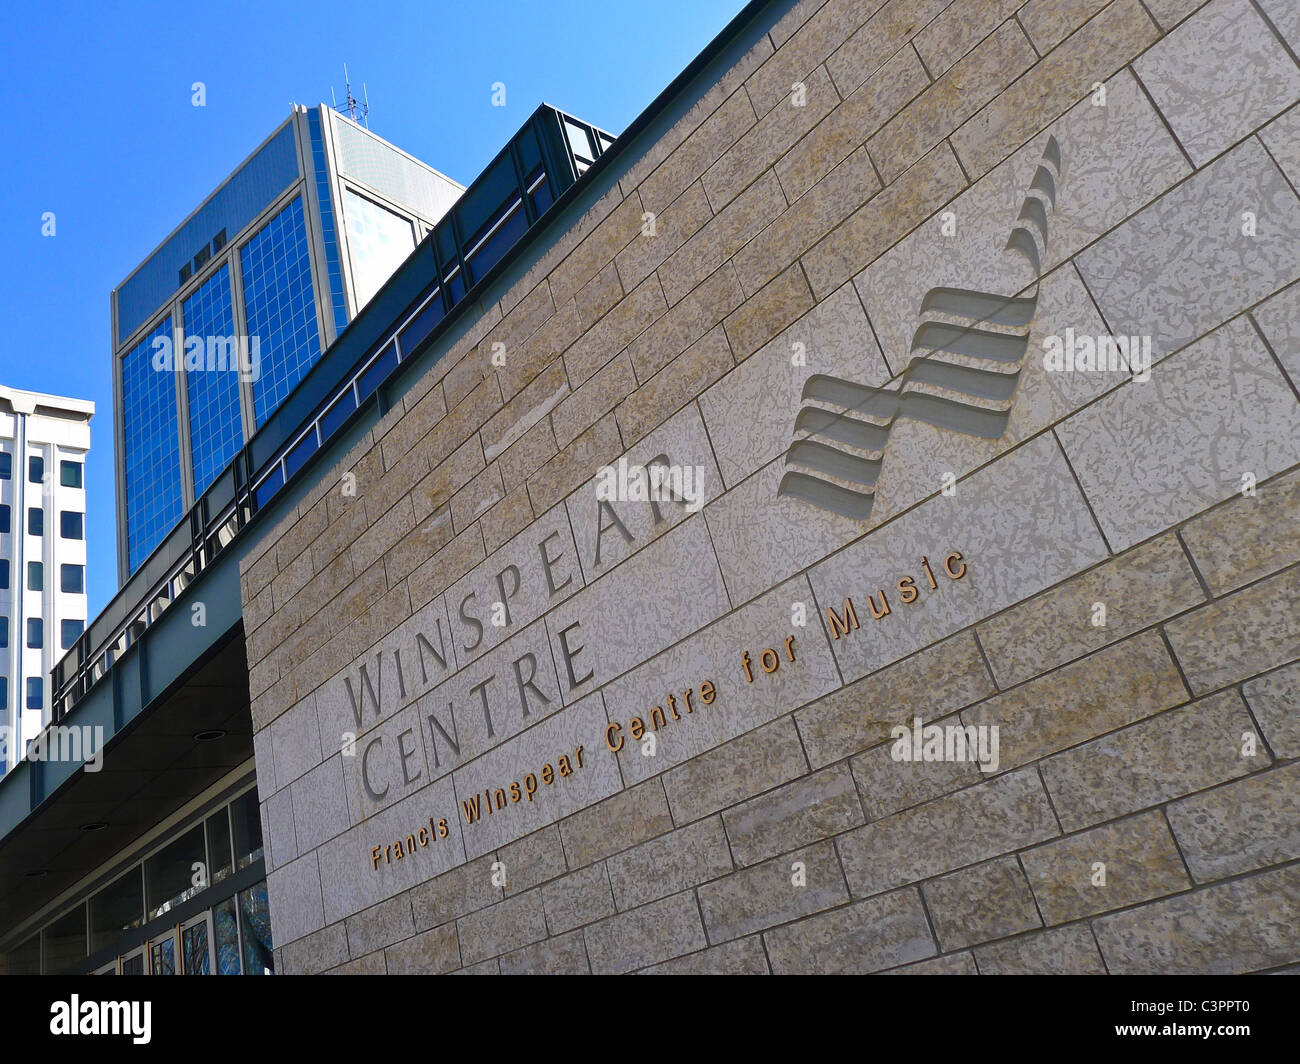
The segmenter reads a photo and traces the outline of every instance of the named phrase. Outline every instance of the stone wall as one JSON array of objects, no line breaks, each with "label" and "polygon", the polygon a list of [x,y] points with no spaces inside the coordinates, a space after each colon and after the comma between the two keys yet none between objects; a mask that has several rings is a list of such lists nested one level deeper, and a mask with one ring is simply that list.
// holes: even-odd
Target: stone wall
[{"label": "stone wall", "polygon": [[[749,51],[723,75],[697,86],[680,121],[634,157],[576,226],[546,235],[541,255],[248,558],[241,576],[259,780],[278,967],[287,972],[595,971],[1241,972],[1300,963],[1300,324],[1300,9],[1287,0],[803,0],[760,12]],[[885,422],[878,454],[846,450],[835,429],[863,422],[820,397],[818,380],[841,395],[906,381],[914,413]],[[603,467],[660,459],[702,477],[699,504],[603,497]],[[895,726],[919,719],[998,735],[997,757],[902,760]],[[1049,368],[1048,351],[1111,335],[1128,338],[1129,369]],[[1014,366],[955,341],[928,382],[923,322],[1023,350]],[[1009,310],[972,332],[960,313],[993,295]],[[811,496],[785,477],[797,459],[812,461]]]}]

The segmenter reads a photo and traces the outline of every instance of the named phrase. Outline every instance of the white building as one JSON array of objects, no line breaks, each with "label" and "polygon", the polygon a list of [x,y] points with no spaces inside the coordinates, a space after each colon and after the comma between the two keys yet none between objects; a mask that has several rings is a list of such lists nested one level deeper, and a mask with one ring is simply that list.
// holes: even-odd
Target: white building
[{"label": "white building", "polygon": [[94,411],[93,402],[0,387],[0,725],[5,726],[0,774],[13,767],[49,719],[51,668],[83,631],[87,617],[84,464],[90,443],[89,423]]}]

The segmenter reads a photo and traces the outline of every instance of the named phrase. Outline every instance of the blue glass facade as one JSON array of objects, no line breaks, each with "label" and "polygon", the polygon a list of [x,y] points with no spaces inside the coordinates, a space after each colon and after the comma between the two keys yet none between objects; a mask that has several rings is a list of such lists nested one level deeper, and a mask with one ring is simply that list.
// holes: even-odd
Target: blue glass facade
[{"label": "blue glass facade", "polygon": [[240,248],[241,266],[248,335],[259,343],[260,362],[253,386],[256,422],[259,427],[319,358],[321,351],[302,198],[296,198]]},{"label": "blue glass facade", "polygon": [[174,373],[154,368],[154,341],[164,338],[169,345],[173,337],[170,315],[123,358],[122,381],[126,511],[129,564],[133,572],[178,521],[183,511],[178,442],[178,417]]},{"label": "blue glass facade", "polygon": [[315,186],[320,207],[320,221],[327,265],[328,279],[335,329],[341,333],[347,324],[347,315],[335,222],[335,216],[328,176],[319,109],[312,109],[308,115]]},{"label": "blue glass facade", "polygon": [[[195,496],[202,493],[233,458],[242,444],[237,351],[233,344],[235,330],[229,267],[224,265],[183,303],[183,321],[187,344],[186,373]],[[203,346],[190,357],[189,346],[193,339],[203,341]],[[196,368],[200,351],[204,356],[201,368]],[[209,337],[219,342],[210,345]],[[229,339],[232,346],[223,345]]]}]

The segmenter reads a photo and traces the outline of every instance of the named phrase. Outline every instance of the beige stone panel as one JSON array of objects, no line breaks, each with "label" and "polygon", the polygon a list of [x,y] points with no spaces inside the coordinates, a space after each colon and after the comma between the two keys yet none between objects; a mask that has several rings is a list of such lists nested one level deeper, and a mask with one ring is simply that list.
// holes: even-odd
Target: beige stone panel
[{"label": "beige stone panel", "polygon": [[[1176,537],[1171,534],[1155,539],[979,624],[978,633],[992,669],[1002,687],[1014,685],[1205,601],[1205,596]],[[1105,608],[1104,618],[1095,610],[1098,603]]]},{"label": "beige stone panel", "polygon": [[929,79],[913,48],[905,48],[900,51],[875,74],[850,94],[845,101],[804,137],[775,166],[787,198],[792,204],[846,158],[894,114],[928,85]]},{"label": "beige stone panel", "polygon": [[1300,658],[1300,568],[1293,567],[1273,577],[1204,606],[1166,625],[1170,641],[1194,691],[1200,694],[1250,677]]},{"label": "beige stone panel", "polygon": [[625,294],[615,262],[612,262],[606,266],[586,285],[575,294],[574,303],[582,329],[588,328],[601,318],[619,302]]},{"label": "beige stone panel", "polygon": [[[691,516],[691,510],[716,497],[721,492],[721,481],[701,418],[694,406],[688,406],[605,468],[567,497],[566,504],[568,519],[586,583],[590,583]],[[681,502],[664,499],[657,501],[630,498],[602,499],[606,483],[618,494],[618,471],[622,462],[629,471],[663,456],[682,471],[681,489],[686,493],[685,470],[690,470],[689,498]]]},{"label": "beige stone panel", "polygon": [[1254,495],[1237,497],[1184,525],[1179,533],[1212,594],[1221,595],[1300,560],[1300,487],[1300,472],[1292,471],[1256,489]]},{"label": "beige stone panel", "polygon": [[651,325],[630,344],[629,351],[638,380],[644,382],[694,344],[720,322],[744,300],[733,265],[729,262],[724,264],[681,301]]},{"label": "beige stone panel", "polygon": [[914,162],[1034,64],[1038,56],[1015,20],[1007,20],[912,102],[907,105],[868,141],[867,148],[887,186]]},{"label": "beige stone panel", "polygon": [[[854,279],[890,364],[897,372],[906,362],[925,294],[938,285],[1007,296],[1020,291],[1034,280],[1024,257],[1004,250],[1047,143],[1047,135],[1039,135],[950,204],[956,227],[955,236],[947,236],[936,220],[919,228]],[[1048,240],[1043,272],[1061,274],[1056,266],[1139,209],[1189,171],[1186,162],[1131,74],[1124,72],[1107,83],[1107,106],[1097,107],[1084,98],[1045,133],[1057,137],[1063,165],[1054,209],[1048,214]],[[1070,321],[1045,291],[1037,313],[1057,323],[1056,333],[1071,325],[1082,333],[1084,322]],[[1030,351],[1041,360],[1042,338]],[[1085,314],[1084,307],[1071,304],[1070,314]]]},{"label": "beige stone panel", "polygon": [[639,285],[670,255],[692,236],[713,216],[702,185],[696,181],[654,218],[653,236],[647,222],[643,224],[640,234],[615,258],[614,266],[625,290],[630,291]]},{"label": "beige stone panel", "polygon": [[643,207],[639,196],[634,192],[611,211],[549,275],[551,295],[557,305],[576,293],[605,267],[640,231]]},{"label": "beige stone panel", "polygon": [[879,190],[880,183],[864,148],[859,147],[807,191],[737,254],[734,261],[740,281],[747,293],[755,293],[802,253]]},{"label": "beige stone panel", "polygon": [[609,858],[606,863],[615,901],[619,910],[626,910],[717,878],[732,871],[733,865],[721,819],[715,816],[674,831]]},{"label": "beige stone panel", "polygon": [[1004,770],[1031,762],[1104,732],[1122,727],[1188,700],[1189,695],[1159,633],[1152,629],[961,712],[962,724],[999,729],[999,763],[986,771]]},{"label": "beige stone panel", "polygon": [[643,969],[639,974],[652,975],[770,975],[766,954],[759,934],[736,940],[671,961]]},{"label": "beige stone panel", "polygon": [[498,460],[501,468],[504,483],[511,486],[526,484],[527,478],[556,456],[559,451],[550,420],[545,416],[503,451]]},{"label": "beige stone panel", "polygon": [[528,498],[526,488],[522,485],[512,490],[482,516],[480,523],[486,549],[492,552],[528,525],[534,517]]},{"label": "beige stone panel", "polygon": [[773,38],[778,50],[748,78],[745,86],[759,115],[765,115],[790,95],[792,83],[804,80],[855,30],[874,15],[884,4],[884,0],[831,0],[823,5],[812,5],[818,9],[784,41],[778,28]]},{"label": "beige stone panel", "polygon": [[453,496],[449,507],[454,531],[463,531],[506,495],[506,490],[502,480],[500,464],[493,464],[481,472]]},{"label": "beige stone panel", "polygon": [[412,606],[418,609],[442,592],[484,558],[485,553],[482,535],[478,527],[472,525],[453,539],[410,575],[408,583]]},{"label": "beige stone panel", "polygon": [[[465,862],[460,834],[452,820],[456,811],[450,777],[445,777],[334,838],[314,852],[320,862],[320,882],[326,922],[333,922],[392,897]],[[428,825],[429,818],[447,817],[450,829],[446,838],[432,838],[427,846],[421,847],[399,860],[387,854],[386,849],[401,841],[404,849],[407,836]],[[373,863],[375,846],[379,848],[377,868]]]},{"label": "beige stone panel", "polygon": [[1074,104],[1091,93],[1094,82],[1103,82],[1157,40],[1160,31],[1138,0],[1115,0],[964,124],[952,136],[953,144],[966,172],[974,178],[981,177]]},{"label": "beige stone panel", "polygon": [[564,506],[557,504],[450,587],[446,596],[457,658],[461,665],[473,661],[521,630],[559,602],[577,592],[585,583]]},{"label": "beige stone panel", "polygon": [[473,965],[487,958],[516,950],[523,946],[546,938],[547,933],[541,895],[538,891],[506,900],[458,919],[457,934],[463,963]]},{"label": "beige stone panel", "polygon": [[1093,921],[1093,928],[1111,974],[1158,973],[1162,975],[1195,974],[1232,974],[1269,968],[1296,961],[1297,952],[1295,929],[1300,923],[1300,867],[1295,866],[1226,883]]},{"label": "beige stone panel", "polygon": [[1019,864],[1014,857],[1004,857],[928,881],[921,888],[942,949],[947,951],[1041,927],[1042,923],[1031,891]]},{"label": "beige stone panel", "polygon": [[486,461],[491,462],[522,437],[552,411],[569,393],[568,382],[562,361],[553,362],[483,424],[478,433]]},{"label": "beige stone panel", "polygon": [[804,254],[802,261],[815,297],[821,299],[872,262],[961,190],[967,182],[950,147],[944,142],[916,163],[894,183],[872,198],[842,224]]},{"label": "beige stone panel", "polygon": [[1271,748],[1279,759],[1300,758],[1300,713],[1295,712],[1300,705],[1300,661],[1250,681],[1243,686],[1243,693]]},{"label": "beige stone panel", "polygon": [[797,95],[789,89],[784,100],[775,105],[704,173],[702,183],[713,211],[717,213],[777,160],[788,149],[841,102],[824,67],[817,67],[798,83],[803,87]]},{"label": "beige stone panel", "polygon": [[869,896],[1038,843],[1059,834],[1057,822],[1037,774],[1033,769],[1022,769],[880,820],[838,838],[837,846],[853,896]]},{"label": "beige stone panel", "polygon": [[625,351],[609,361],[574,391],[557,403],[550,417],[558,446],[562,449],[635,390],[637,385],[629,354]]},{"label": "beige stone panel", "polygon": [[953,0],[889,0],[839,46],[827,60],[827,67],[842,96],[849,94],[862,82],[871,76],[892,56],[950,5]]},{"label": "beige stone panel", "polygon": [[[1157,716],[1045,760],[1040,768],[1064,830],[1072,831],[1170,800],[1264,767],[1270,760],[1237,691],[1227,691]],[[1259,750],[1253,758],[1241,756],[1246,735],[1254,735]]]},{"label": "beige stone panel", "polygon": [[694,893],[687,891],[607,919],[584,929],[584,937],[593,972],[597,974],[620,974],[702,949],[708,945]]},{"label": "beige stone panel", "polygon": [[[1111,0],[1030,0],[1019,9],[1018,18],[1038,52],[1043,55],[1052,49],[1107,5]],[[1153,11],[1153,5],[1148,4],[1148,9]]]},{"label": "beige stone panel", "polygon": [[500,975],[585,975],[591,973],[582,935],[576,932],[541,941],[500,957]]},{"label": "beige stone panel", "polygon": [[[699,401],[725,482],[731,487],[790,447],[804,383],[811,374],[823,374],[871,385],[884,384],[889,375],[859,299],[851,285],[843,285],[702,394]],[[802,353],[802,364],[795,362]]]},{"label": "beige stone panel", "polygon": [[616,416],[622,436],[626,441],[637,441],[687,405],[730,370],[735,364],[723,329],[715,327],[645,382],[616,407]]},{"label": "beige stone panel", "polygon": [[[795,712],[795,719],[812,767],[816,768],[888,740],[895,724],[911,724],[918,692],[924,691],[926,704],[932,718],[943,717],[995,691],[974,638],[968,633],[962,633],[847,686]],[[870,809],[872,802],[889,802],[900,808],[895,797],[885,799],[882,791],[868,784],[873,772],[858,776]]]},{"label": "beige stone panel", "polygon": [[[707,625],[729,609],[728,599],[703,520],[697,514],[547,613],[545,620],[566,693],[570,699],[604,684]],[[635,609],[635,624],[628,623],[628,609]],[[672,572],[674,578],[666,581],[665,574]]]},{"label": "beige stone panel", "polygon": [[1105,975],[1106,969],[1092,933],[1087,924],[1077,924],[1070,927],[1046,930],[978,948],[975,955],[980,974],[993,975],[1079,974],[1084,975]]},{"label": "beige stone panel", "polygon": [[1026,851],[1020,856],[1046,923],[1060,923],[1131,905],[1186,889],[1192,886],[1164,816],[1155,810]]},{"label": "beige stone panel", "polygon": [[788,325],[812,308],[815,302],[800,264],[796,262],[754,295],[726,319],[724,326],[733,352],[737,360],[745,359]]},{"label": "beige stone panel", "polygon": [[661,264],[657,272],[669,307],[677,304],[785,209],[786,203],[775,173],[768,171],[751,185]]},{"label": "beige stone panel", "polygon": [[571,387],[577,387],[594,375],[596,371],[617,355],[667,309],[658,276],[651,275],[564,353],[563,364]]},{"label": "beige stone panel", "polygon": [[[621,728],[611,736],[615,746],[622,740],[619,755],[624,779],[631,783],[653,776],[712,749],[833,690],[839,684],[823,632],[811,623],[801,630],[790,625],[793,602],[808,598],[807,582],[798,577],[701,630],[681,631],[676,644],[651,661],[644,654],[638,667],[603,689],[610,720]],[[644,743],[635,739],[634,717],[655,737],[654,756],[643,754]],[[778,661],[773,673],[765,673],[761,664],[763,651],[770,648]],[[634,566],[658,549],[657,544],[617,571]],[[704,682],[712,683],[715,693],[712,703],[704,702]],[[741,657],[748,652],[752,682],[746,679]],[[689,523],[660,542],[665,544],[691,527]],[[657,716],[663,716],[664,724],[656,729]],[[688,708],[686,691],[692,691]]]},{"label": "beige stone panel", "polygon": [[[623,787],[615,758],[604,746],[605,710],[599,693],[551,714],[539,724],[453,772],[461,829],[468,858],[488,853],[614,794]],[[572,774],[567,777],[560,775],[559,757],[565,757]],[[526,777],[532,775],[536,794],[530,799]],[[504,791],[505,808],[497,808],[497,789]],[[552,782],[547,783],[545,767],[550,765]]]},{"label": "beige stone panel", "polygon": [[872,972],[932,956],[936,950],[918,890],[912,888],[866,900],[768,932],[764,935],[774,974],[848,974]]},{"label": "beige stone panel", "polygon": [[566,856],[571,868],[581,868],[631,846],[672,830],[673,824],[661,782],[657,778],[640,785],[628,788],[605,801],[574,814],[560,823],[560,830]]},{"label": "beige stone panel", "polygon": [[[911,43],[933,78],[941,77],[1020,8],[1026,6],[1026,0],[967,0],[961,3],[952,4],[917,34]],[[1092,0],[1099,4],[1106,0]]]},{"label": "beige stone panel", "polygon": [[575,489],[601,466],[613,460],[624,448],[614,416],[610,413],[597,422],[528,477],[527,484],[530,499],[536,513],[548,509]]},{"label": "beige stone panel", "polygon": [[755,124],[756,118],[748,96],[742,89],[734,92],[689,136],[638,185],[637,191],[644,210],[660,214],[718,158]]},{"label": "beige stone panel", "polygon": [[[831,842],[827,841],[762,864],[756,865],[700,887],[698,891],[699,903],[711,941],[718,942],[742,936],[841,905],[849,899],[844,879]],[[801,863],[806,880],[801,886],[793,882],[792,867]]]},{"label": "beige stone panel", "polygon": [[416,520],[422,523],[442,509],[450,502],[451,498],[483,470],[485,465],[480,437],[474,434],[441,462],[413,488],[411,494]]},{"label": "beige stone panel", "polygon": [[726,811],[723,815],[728,840],[737,864],[744,867],[786,851],[827,838],[864,823],[863,809],[851,772],[846,764],[841,763],[792,782]]}]

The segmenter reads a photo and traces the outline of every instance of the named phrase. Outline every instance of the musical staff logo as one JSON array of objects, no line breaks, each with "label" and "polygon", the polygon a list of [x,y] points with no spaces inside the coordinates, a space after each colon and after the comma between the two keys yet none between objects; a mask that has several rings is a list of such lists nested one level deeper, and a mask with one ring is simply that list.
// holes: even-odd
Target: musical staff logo
[{"label": "musical staff logo", "polygon": [[[896,383],[874,388],[826,375],[813,375],[805,382],[794,430],[797,437],[785,454],[787,469],[776,492],[853,520],[867,520],[873,504],[875,490],[892,427],[899,418],[910,418],[938,428],[994,440],[1004,433],[1022,370],[1037,306],[1042,262],[1047,249],[1049,213],[1054,209],[1061,166],[1059,143],[1050,136],[1004,251],[1021,254],[1033,269],[1032,295],[1010,296],[946,287],[931,288],[921,303],[921,322],[912,340],[908,364]],[[956,399],[915,388],[925,384],[962,397]]]}]

